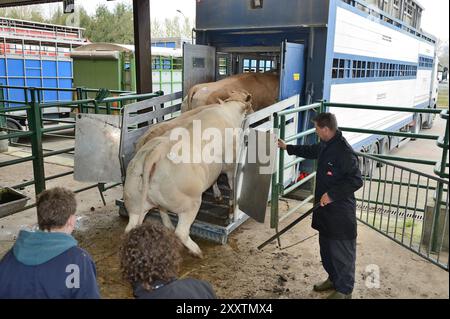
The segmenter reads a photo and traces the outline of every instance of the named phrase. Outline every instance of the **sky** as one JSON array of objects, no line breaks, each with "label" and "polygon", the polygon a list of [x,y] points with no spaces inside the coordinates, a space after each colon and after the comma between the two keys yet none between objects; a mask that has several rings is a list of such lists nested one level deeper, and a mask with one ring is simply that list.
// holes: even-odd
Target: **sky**
[{"label": "sky", "polygon": [[[449,0],[419,0],[420,4],[424,7],[425,11],[423,12],[422,23],[422,29],[427,32],[445,41],[449,40]],[[152,18],[163,19],[167,17],[181,16],[182,15],[176,11],[180,10],[184,15],[193,19],[195,18],[195,6],[196,0],[151,0],[151,12]],[[89,13],[94,13],[97,6],[103,3],[112,8],[118,3],[123,3],[132,4],[132,0],[117,0],[113,1],[99,0],[75,0],[75,3],[82,4]],[[54,4],[52,5],[48,5],[50,10],[58,5]]]}]

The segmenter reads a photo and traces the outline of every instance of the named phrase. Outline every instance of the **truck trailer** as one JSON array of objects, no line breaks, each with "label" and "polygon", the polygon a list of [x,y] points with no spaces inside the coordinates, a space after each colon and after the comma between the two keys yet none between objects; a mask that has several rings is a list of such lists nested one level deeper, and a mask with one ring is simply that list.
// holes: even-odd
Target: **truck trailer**
[{"label": "truck trailer", "polygon": [[[230,75],[246,72],[266,72],[274,69],[280,76],[280,101],[299,93],[302,105],[324,100],[334,103],[347,103],[365,105],[398,106],[409,108],[436,108],[438,87],[437,72],[438,63],[435,37],[420,31],[420,19],[423,8],[412,0],[398,1],[327,0],[235,0],[223,1],[201,0],[197,2],[196,32],[196,45],[184,44],[184,94],[196,83],[215,81]],[[416,115],[392,112],[332,108],[328,111],[336,114],[340,126],[381,130],[418,132],[423,128],[430,128],[433,123],[434,115],[422,114]],[[355,150],[375,154],[386,154],[401,143],[401,139],[356,133],[345,133],[346,137]],[[297,118],[299,132],[310,128],[306,122]]]}]

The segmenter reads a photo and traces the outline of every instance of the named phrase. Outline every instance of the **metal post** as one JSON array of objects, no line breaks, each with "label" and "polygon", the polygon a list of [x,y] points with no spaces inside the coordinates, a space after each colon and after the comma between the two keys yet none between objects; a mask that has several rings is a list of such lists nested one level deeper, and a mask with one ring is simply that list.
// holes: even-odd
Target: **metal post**
[{"label": "metal post", "polygon": [[171,90],[170,94],[176,93],[174,91],[174,85],[173,81],[174,82],[173,78],[174,64],[175,59],[172,56],[171,58],[171,71],[170,69],[171,75]]},{"label": "metal post", "polygon": [[327,101],[323,100],[319,103],[321,104],[319,112],[320,114],[325,112],[326,107],[325,106],[325,102]]},{"label": "metal post", "polygon": [[[280,193],[278,187],[278,183],[277,172],[275,171],[272,176],[272,185],[271,206],[271,228],[276,228],[278,227],[279,207],[278,202]],[[279,130],[279,123],[278,116],[276,113],[273,115],[274,127],[274,132],[276,135],[278,128]],[[284,151],[280,150],[279,150],[280,153]],[[278,163],[275,163],[275,168],[277,164]],[[275,158],[278,159],[278,156]]]},{"label": "metal post", "polygon": [[[82,100],[83,98],[83,89],[79,87],[77,87],[76,90],[77,100]],[[78,104],[78,112],[80,113],[84,113],[83,106],[82,104]]]},{"label": "metal post", "polygon": [[149,93],[153,92],[152,87],[152,71],[151,64],[152,60],[151,47],[151,27],[150,20],[151,22],[150,9],[150,0],[133,0],[134,33],[136,52],[135,59],[136,57],[136,88],[138,94]]},{"label": "metal post", "polygon": [[[280,151],[279,162],[279,171],[278,175],[279,193],[281,196],[284,192],[284,172],[285,160],[284,162],[285,157],[285,153],[284,151]],[[279,124],[280,130],[280,138],[281,140],[285,140],[285,135],[286,127],[285,129],[286,121],[286,116],[282,114],[281,119]]]},{"label": "metal post", "polygon": [[[439,234],[439,222],[443,195],[444,185],[440,180],[437,186],[435,208],[434,213],[434,217],[432,231],[432,243],[431,247],[433,252],[437,252],[439,248],[438,244],[439,240],[438,236]],[[449,129],[448,124],[449,126],[448,115],[447,117],[444,141],[441,164],[440,169],[440,177],[442,178],[446,175],[447,157],[447,152],[449,144]],[[444,236],[444,233],[441,234]]]},{"label": "metal post", "polygon": [[30,90],[31,100],[31,104],[30,102],[31,109],[27,110],[27,114],[29,127],[33,134],[31,137],[32,153],[34,158],[33,163],[33,169],[35,184],[35,192],[36,196],[46,189],[45,180],[44,159],[42,145],[42,125],[40,109],[37,99],[36,95],[37,91],[35,88],[31,88]]},{"label": "metal post", "polygon": [[99,106],[97,101],[95,100],[93,101],[94,105],[94,110],[95,114],[99,114]]},{"label": "metal post", "polygon": [[[2,116],[7,114],[5,113],[0,113],[0,130],[1,128],[5,128],[7,127],[6,122],[6,116]],[[4,98],[3,88],[0,88],[0,110],[5,108],[5,103],[2,101],[6,100]]]}]

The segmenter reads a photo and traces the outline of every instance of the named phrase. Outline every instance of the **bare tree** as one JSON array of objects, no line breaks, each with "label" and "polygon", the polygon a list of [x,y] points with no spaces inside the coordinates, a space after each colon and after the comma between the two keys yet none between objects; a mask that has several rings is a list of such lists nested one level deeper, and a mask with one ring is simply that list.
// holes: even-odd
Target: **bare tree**
[{"label": "bare tree", "polygon": [[25,20],[29,20],[37,22],[45,22],[45,19],[42,12],[43,12],[43,7],[38,5],[39,6],[22,6],[10,8],[2,9],[0,12],[1,16],[13,19]]},{"label": "bare tree", "polygon": [[[90,16],[81,5],[76,8],[78,16],[78,23],[80,27],[85,28],[85,36],[90,40],[94,42],[108,42],[129,44],[133,43],[133,21],[132,6],[124,4],[118,4],[114,10],[109,10],[107,6],[103,4],[98,6],[95,13]],[[4,9],[0,9],[0,15],[11,18],[63,25],[69,24],[68,15],[63,13],[62,6],[58,6],[56,10],[51,13],[50,17],[46,19],[44,13],[45,7],[41,5],[35,5]],[[155,18],[151,21],[152,37],[183,37],[190,38],[192,29],[194,25],[194,21],[183,15],[183,17],[177,16],[162,20]]]},{"label": "bare tree", "polygon": [[164,37],[165,35],[165,30],[160,21],[155,18],[151,21],[151,29],[152,37]]},{"label": "bare tree", "polygon": [[437,47],[439,59],[440,64],[444,66],[445,67],[449,67],[449,42],[448,40],[444,42],[445,41],[438,40]]},{"label": "bare tree", "polygon": [[[167,18],[162,22],[155,19],[153,24],[160,26],[160,31],[158,37],[186,37],[190,38],[193,27],[193,23],[190,19],[186,17],[181,21],[180,17],[177,16],[172,18]],[[156,33],[151,33],[156,35]]]}]

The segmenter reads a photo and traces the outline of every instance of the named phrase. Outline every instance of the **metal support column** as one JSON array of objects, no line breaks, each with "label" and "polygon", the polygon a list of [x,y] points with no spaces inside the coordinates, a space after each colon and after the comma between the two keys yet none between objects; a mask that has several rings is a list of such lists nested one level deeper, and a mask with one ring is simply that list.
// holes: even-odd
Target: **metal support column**
[{"label": "metal support column", "polygon": [[31,137],[32,152],[33,158],[33,169],[35,185],[35,192],[36,196],[46,189],[45,182],[44,159],[42,145],[42,134],[41,115],[39,105],[37,102],[37,96],[38,92],[35,88],[30,89],[31,101],[31,109],[27,110],[28,114],[29,127],[33,134]]},{"label": "metal support column", "polygon": [[152,61],[151,46],[151,29],[150,4],[150,0],[133,0],[134,33],[135,42],[136,70],[136,88],[138,94],[150,93],[153,92],[152,85],[152,78],[151,65]]}]

